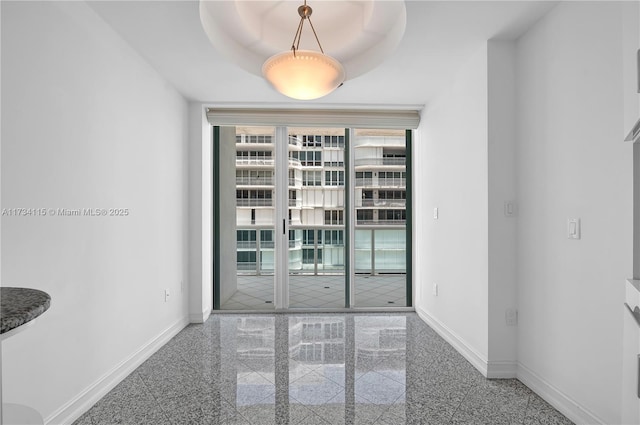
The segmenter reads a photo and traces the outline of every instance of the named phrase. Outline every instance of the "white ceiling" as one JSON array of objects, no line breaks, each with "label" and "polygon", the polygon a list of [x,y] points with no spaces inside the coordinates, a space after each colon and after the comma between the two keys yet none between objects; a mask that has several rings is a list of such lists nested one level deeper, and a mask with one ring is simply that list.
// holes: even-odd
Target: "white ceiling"
[{"label": "white ceiling", "polygon": [[[345,85],[326,97],[304,103],[323,104],[423,105],[432,101],[442,89],[448,87],[452,77],[487,39],[516,39],[558,3],[550,1],[515,1],[406,1],[407,21],[405,35],[398,47],[384,63],[368,73],[347,81]],[[276,92],[262,79],[229,62],[211,45],[201,26],[198,1],[92,1],[87,3],[165,78],[189,100],[216,103],[293,103],[290,99]]]}]

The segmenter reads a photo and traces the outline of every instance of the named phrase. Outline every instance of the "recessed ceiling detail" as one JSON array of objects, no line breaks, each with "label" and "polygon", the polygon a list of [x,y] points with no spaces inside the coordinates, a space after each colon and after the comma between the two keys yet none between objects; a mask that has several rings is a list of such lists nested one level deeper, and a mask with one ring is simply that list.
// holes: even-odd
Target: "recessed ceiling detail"
[{"label": "recessed ceiling detail", "polygon": [[[345,1],[315,0],[313,4],[313,23],[316,30],[321,35],[324,52],[336,59],[345,67],[346,79],[353,79],[376,67],[395,49],[404,35],[406,24],[406,10],[404,0],[363,0]],[[231,1],[200,0],[200,18],[204,29],[213,46],[231,61],[252,74],[262,76],[262,66],[266,59],[277,53],[290,49],[299,21],[296,9],[304,0],[258,1],[239,0]],[[318,50],[313,35],[308,33],[302,40],[300,49]]]}]

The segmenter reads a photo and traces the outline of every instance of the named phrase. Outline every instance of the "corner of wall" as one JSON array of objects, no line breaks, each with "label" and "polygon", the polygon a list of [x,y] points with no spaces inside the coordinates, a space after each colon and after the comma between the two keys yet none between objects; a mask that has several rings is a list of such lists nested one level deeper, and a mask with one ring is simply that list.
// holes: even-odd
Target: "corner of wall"
[{"label": "corner of wall", "polygon": [[189,244],[190,251],[189,260],[189,317],[192,322],[197,323],[208,315],[212,308],[213,249],[212,232],[213,197],[212,190],[212,134],[211,127],[206,118],[206,106],[198,102],[191,102],[189,106]]},{"label": "corner of wall", "polygon": [[517,304],[516,237],[517,231],[516,162],[516,102],[515,41],[489,40],[487,46],[488,124],[488,298],[489,302],[488,315],[488,358],[492,374],[502,377],[515,377],[517,354]]}]

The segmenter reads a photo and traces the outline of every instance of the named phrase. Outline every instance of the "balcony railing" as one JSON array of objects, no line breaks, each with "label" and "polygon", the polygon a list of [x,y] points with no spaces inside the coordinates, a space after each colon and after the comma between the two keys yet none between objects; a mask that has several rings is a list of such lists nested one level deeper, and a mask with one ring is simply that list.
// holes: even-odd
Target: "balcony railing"
[{"label": "balcony railing", "polygon": [[289,199],[289,201],[288,206],[291,207],[301,208],[302,204],[302,200],[300,199]]},{"label": "balcony railing", "polygon": [[302,142],[300,139],[293,137],[289,136],[288,141],[289,146],[301,148],[302,146]]},{"label": "balcony railing", "polygon": [[391,207],[406,207],[406,199],[362,199],[361,206],[366,207],[376,207],[380,206]]},{"label": "balcony railing", "polygon": [[406,187],[406,178],[376,178],[378,179],[370,178],[355,178],[355,186],[358,187]]},{"label": "balcony railing", "polygon": [[257,266],[256,262],[237,262],[237,270],[240,271],[255,271]]},{"label": "balcony railing", "polygon": [[402,225],[406,225],[406,219],[390,219],[385,220],[361,219],[357,219],[356,222],[357,225],[382,225],[380,226],[388,225],[395,226]]},{"label": "balcony railing", "polygon": [[236,165],[243,165],[270,166],[274,166],[274,158],[252,158],[240,157],[236,157]]},{"label": "balcony railing", "polygon": [[292,187],[301,187],[303,182],[301,178],[289,178],[289,186]]},{"label": "balcony railing", "polygon": [[[258,242],[254,240],[252,241],[237,241],[236,244],[238,250],[239,249],[247,250],[245,249],[254,250],[258,248]],[[259,243],[261,249],[274,249],[274,241],[262,241],[262,239]]]},{"label": "balcony railing", "polygon": [[[359,273],[406,273],[406,268],[404,260],[406,248],[404,220],[359,220],[352,246],[358,254],[352,267]],[[286,241],[290,250],[303,250],[307,252],[301,256],[293,256],[289,258],[289,273],[317,274],[332,273],[344,270],[344,244],[342,238],[329,237],[325,231],[336,229],[331,226],[302,226],[291,226],[289,229],[296,232],[293,240]],[[260,240],[263,231],[269,231],[275,234],[274,226],[266,225],[255,225],[251,226],[239,226],[237,230],[252,230],[256,232],[257,241],[238,241],[238,252],[255,251],[255,257],[247,258],[247,262],[238,261],[237,272],[256,274],[273,272],[273,256],[274,242],[270,240]],[[300,232],[304,230],[308,232],[303,238]],[[253,258],[262,259],[257,265]],[[368,226],[359,226],[366,222]],[[266,256],[262,252],[270,252]]]},{"label": "balcony railing", "polygon": [[355,166],[406,166],[406,158],[402,157],[391,157],[389,158],[359,158],[355,159]]},{"label": "balcony railing", "polygon": [[355,186],[358,187],[373,187],[373,179],[371,178],[356,178],[355,181]]},{"label": "balcony railing", "polygon": [[236,177],[236,185],[260,186],[270,186],[274,185],[272,177]]},{"label": "balcony railing", "polygon": [[242,136],[237,134],[236,139],[236,144],[273,144],[273,137],[270,135],[246,135]]},{"label": "balcony railing", "polygon": [[377,186],[382,187],[406,187],[406,178],[378,178],[378,182]]},{"label": "balcony railing", "polygon": [[269,207],[273,206],[273,199],[255,198],[237,198],[236,201],[236,206],[241,207]]}]

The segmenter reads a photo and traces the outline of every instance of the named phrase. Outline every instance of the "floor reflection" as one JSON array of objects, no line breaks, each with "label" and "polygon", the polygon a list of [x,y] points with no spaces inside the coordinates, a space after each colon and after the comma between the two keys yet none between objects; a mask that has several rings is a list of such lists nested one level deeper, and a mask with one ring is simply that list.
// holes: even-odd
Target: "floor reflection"
[{"label": "floor reflection", "polygon": [[[278,418],[268,419],[269,423],[297,423],[302,415],[318,417],[331,423],[369,422],[375,414],[388,409],[391,405],[404,403],[406,376],[406,347],[407,325],[405,316],[304,315],[300,316],[284,316],[282,321],[272,317],[222,317],[219,321],[222,332],[230,337],[223,348],[221,371],[228,377],[222,380],[222,391],[241,413],[248,408],[261,408],[263,415],[275,415],[275,408],[268,408],[277,401],[285,400]],[[285,343],[287,348],[278,350],[275,340]],[[276,385],[281,381],[286,385]]]},{"label": "floor reflection", "polygon": [[414,313],[352,314],[278,314],[243,316],[231,315],[214,315],[205,324],[189,326],[162,348],[73,424],[77,425],[146,424],[225,424],[262,425],[367,424],[386,425],[409,424],[571,424],[568,420],[517,380],[487,380]]}]

